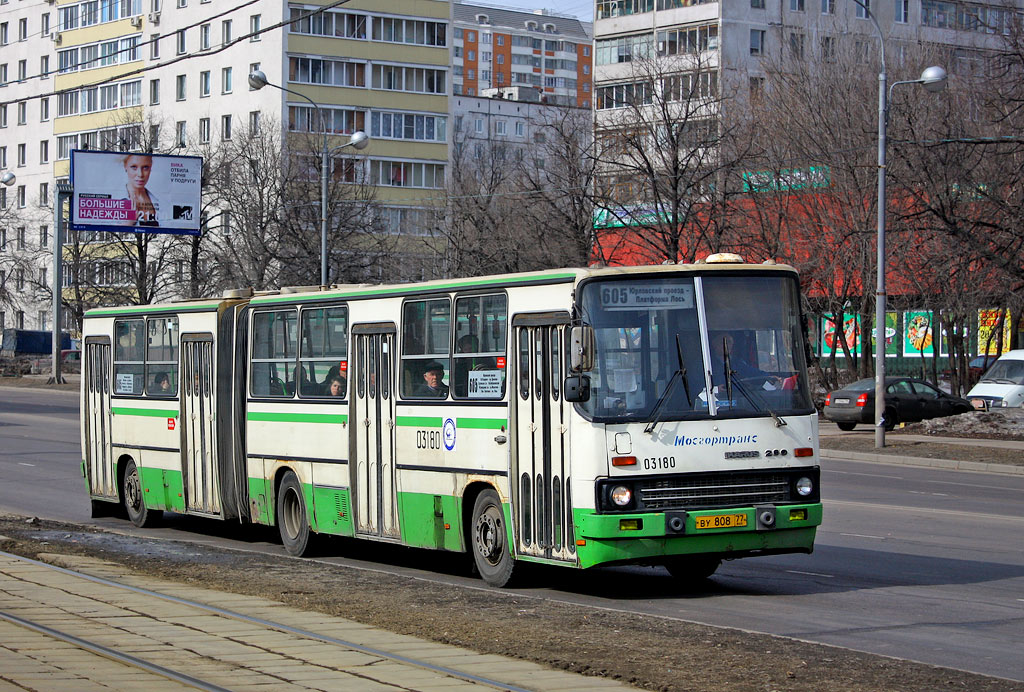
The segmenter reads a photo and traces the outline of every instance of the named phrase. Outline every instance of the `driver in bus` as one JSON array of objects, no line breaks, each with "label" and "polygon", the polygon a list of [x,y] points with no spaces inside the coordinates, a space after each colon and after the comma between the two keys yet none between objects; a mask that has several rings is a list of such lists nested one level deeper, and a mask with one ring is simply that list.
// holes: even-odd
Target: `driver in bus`
[{"label": "driver in bus", "polygon": [[749,352],[745,352],[743,348],[736,348],[734,336],[728,332],[721,331],[709,333],[709,341],[711,352],[712,382],[716,385],[722,385],[726,383],[725,372],[725,356],[728,354],[731,373],[733,378],[741,380],[756,379],[762,380],[766,389],[778,389],[781,385],[781,379],[775,375],[762,371],[748,360]]},{"label": "driver in bus", "polygon": [[444,365],[437,361],[432,361],[427,365],[423,375],[424,383],[418,386],[415,393],[418,397],[441,398],[446,398],[448,395],[448,387],[443,383],[444,371]]}]

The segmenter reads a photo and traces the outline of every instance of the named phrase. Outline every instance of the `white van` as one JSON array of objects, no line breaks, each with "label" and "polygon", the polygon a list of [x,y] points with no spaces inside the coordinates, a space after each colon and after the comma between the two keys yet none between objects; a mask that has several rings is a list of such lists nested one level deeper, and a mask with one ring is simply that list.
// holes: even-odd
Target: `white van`
[{"label": "white van", "polygon": [[1013,407],[1024,407],[1024,349],[1007,351],[984,373],[979,381],[968,393],[966,398],[978,409]]}]

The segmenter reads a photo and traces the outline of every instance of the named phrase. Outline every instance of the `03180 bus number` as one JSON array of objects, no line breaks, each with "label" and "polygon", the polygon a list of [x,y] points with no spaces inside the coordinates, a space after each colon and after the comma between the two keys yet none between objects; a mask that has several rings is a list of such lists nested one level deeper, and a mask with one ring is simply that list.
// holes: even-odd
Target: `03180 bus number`
[{"label": "03180 bus number", "polygon": [[654,470],[673,469],[676,465],[676,461],[674,456],[667,457],[644,458],[643,463],[645,470]]},{"label": "03180 bus number", "polygon": [[434,430],[417,430],[416,435],[416,447],[419,449],[441,449],[442,441],[442,436],[440,431]]}]

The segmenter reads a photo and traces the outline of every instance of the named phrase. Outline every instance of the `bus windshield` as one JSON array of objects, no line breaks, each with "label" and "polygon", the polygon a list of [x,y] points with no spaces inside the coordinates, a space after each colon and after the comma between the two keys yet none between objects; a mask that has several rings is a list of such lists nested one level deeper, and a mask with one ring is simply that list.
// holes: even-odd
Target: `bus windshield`
[{"label": "bus windshield", "polygon": [[790,275],[716,274],[711,276],[597,280],[585,284],[581,300],[583,321],[594,328],[596,349],[590,400],[579,405],[585,414],[605,422],[660,421],[809,414],[813,410],[808,390],[797,281]]}]

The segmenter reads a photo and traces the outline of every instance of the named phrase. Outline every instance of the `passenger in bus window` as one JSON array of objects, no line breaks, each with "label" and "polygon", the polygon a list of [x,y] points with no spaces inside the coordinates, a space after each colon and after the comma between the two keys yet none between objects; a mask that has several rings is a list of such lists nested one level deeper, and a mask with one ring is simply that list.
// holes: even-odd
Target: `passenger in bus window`
[{"label": "passenger in bus window", "polygon": [[339,374],[335,374],[330,378],[326,392],[324,392],[330,396],[343,397],[346,393],[346,379]]},{"label": "passenger in bus window", "polygon": [[167,372],[160,371],[154,374],[154,393],[162,395],[171,395],[171,385],[169,376]]},{"label": "passenger in bus window", "polygon": [[444,398],[448,396],[448,387],[443,383],[444,371],[444,367],[439,361],[432,361],[427,365],[423,375],[424,383],[420,385],[415,392],[416,396]]}]

